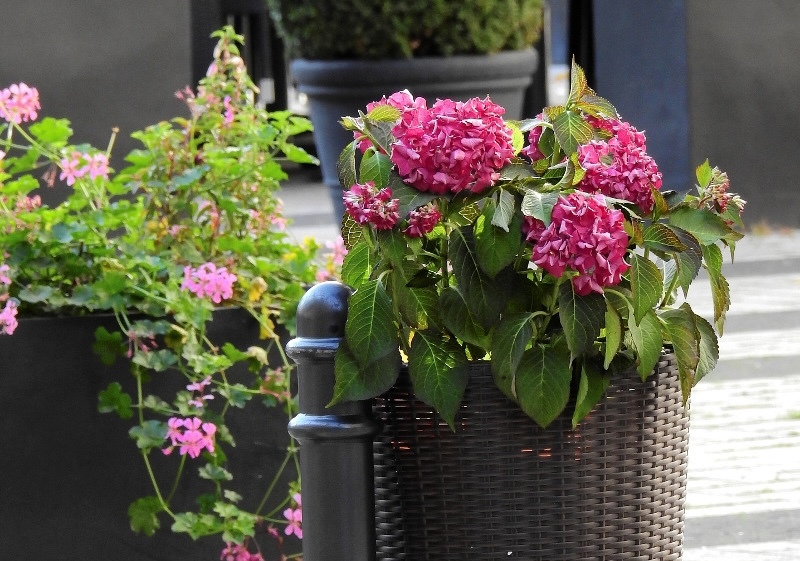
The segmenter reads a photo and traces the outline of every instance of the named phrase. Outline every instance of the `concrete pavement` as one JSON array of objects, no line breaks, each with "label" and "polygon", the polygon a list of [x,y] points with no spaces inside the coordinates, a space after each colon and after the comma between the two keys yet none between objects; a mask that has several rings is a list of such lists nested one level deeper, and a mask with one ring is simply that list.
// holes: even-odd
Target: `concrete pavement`
[{"label": "concrete pavement", "polygon": [[[695,388],[692,399],[684,561],[800,561],[800,313],[800,231],[792,230],[748,235],[738,244],[734,264],[725,266],[733,301],[720,347],[721,358],[716,370]],[[287,216],[294,220],[291,230],[297,237],[312,236],[323,242],[338,236],[327,191],[315,169],[295,170],[281,194]],[[713,313],[710,291],[701,278],[690,290],[689,298],[695,311],[707,317]]]}]

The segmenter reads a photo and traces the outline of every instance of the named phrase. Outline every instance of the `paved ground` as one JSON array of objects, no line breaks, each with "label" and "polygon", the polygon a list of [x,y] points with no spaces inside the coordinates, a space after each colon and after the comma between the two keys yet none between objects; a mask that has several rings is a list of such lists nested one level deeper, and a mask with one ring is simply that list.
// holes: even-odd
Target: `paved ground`
[{"label": "paved ground", "polygon": [[[721,359],[717,369],[695,388],[692,402],[684,561],[800,561],[800,230],[752,234],[737,245],[735,264],[725,266],[733,301],[720,350]],[[298,237],[313,236],[324,242],[338,236],[327,192],[313,172],[295,173],[282,194],[287,215],[294,219],[293,231]],[[691,289],[690,300],[696,312],[711,316],[712,310],[710,294],[702,281]]]}]

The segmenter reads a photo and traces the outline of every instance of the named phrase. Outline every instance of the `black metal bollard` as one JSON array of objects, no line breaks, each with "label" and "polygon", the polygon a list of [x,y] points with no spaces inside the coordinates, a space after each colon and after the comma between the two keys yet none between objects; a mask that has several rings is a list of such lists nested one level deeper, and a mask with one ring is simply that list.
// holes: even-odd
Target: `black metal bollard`
[{"label": "black metal bollard", "polygon": [[339,282],[324,282],[311,288],[300,301],[297,314],[297,337],[287,344],[287,353],[298,365],[299,414],[289,422],[289,432],[300,444],[300,470],[302,485],[303,534],[303,561],[375,561],[375,526],[373,466],[373,438],[380,428],[372,416],[369,402],[348,402],[326,407],[333,395],[334,379],[334,356],[344,333],[350,289]]}]

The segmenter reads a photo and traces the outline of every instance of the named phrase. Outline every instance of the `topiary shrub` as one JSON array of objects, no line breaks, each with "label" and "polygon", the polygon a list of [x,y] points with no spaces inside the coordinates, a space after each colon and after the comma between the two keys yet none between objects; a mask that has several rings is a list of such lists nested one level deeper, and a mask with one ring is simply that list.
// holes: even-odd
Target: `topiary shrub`
[{"label": "topiary shrub", "polygon": [[284,41],[291,58],[324,59],[366,59],[405,58],[467,54],[483,54],[520,49],[533,45],[539,37],[542,23],[543,0],[407,0],[403,2],[371,0],[266,0],[277,31]]}]

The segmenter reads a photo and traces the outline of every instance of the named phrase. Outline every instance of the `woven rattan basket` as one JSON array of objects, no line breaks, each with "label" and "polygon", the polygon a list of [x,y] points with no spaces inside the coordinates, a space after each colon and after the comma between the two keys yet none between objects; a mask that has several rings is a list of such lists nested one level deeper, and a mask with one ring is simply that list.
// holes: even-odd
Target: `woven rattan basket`
[{"label": "woven rattan basket", "polygon": [[666,354],[644,384],[635,372],[614,378],[603,401],[574,431],[571,427],[571,407],[545,430],[540,429],[495,388],[488,364],[476,364],[457,423],[459,431],[455,434],[425,405],[410,398],[408,381],[403,376],[394,389],[375,402],[375,413],[386,426],[375,445],[378,560],[451,561],[522,559],[529,561],[572,561],[677,560],[681,559],[689,416],[683,408],[674,355]]}]

